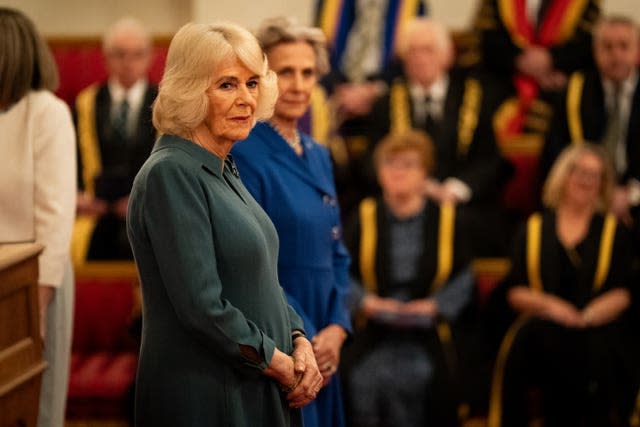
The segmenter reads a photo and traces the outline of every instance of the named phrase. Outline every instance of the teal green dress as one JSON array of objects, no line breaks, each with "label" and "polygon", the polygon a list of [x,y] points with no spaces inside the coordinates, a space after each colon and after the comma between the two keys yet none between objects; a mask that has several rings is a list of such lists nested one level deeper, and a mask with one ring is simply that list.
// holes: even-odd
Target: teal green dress
[{"label": "teal green dress", "polygon": [[303,329],[302,320],[288,304],[277,278],[278,237],[273,224],[242,184],[230,159],[224,161],[189,141],[173,136],[164,135],[158,141],[150,157],[138,173],[131,193],[128,216],[128,233],[140,276],[143,301],[142,343],[136,383],[136,426],[206,426],[258,427],[299,425],[300,413],[289,409],[285,395],[280,391],[277,383],[262,373],[271,360],[275,347],[288,354],[292,352],[291,334],[294,329]]}]

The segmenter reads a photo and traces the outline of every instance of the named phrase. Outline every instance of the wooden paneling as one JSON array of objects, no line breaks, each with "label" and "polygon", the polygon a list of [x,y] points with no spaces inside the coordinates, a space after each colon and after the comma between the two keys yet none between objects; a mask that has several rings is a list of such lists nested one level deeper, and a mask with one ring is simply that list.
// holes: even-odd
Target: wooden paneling
[{"label": "wooden paneling", "polygon": [[38,268],[37,257],[43,247],[33,244],[11,244],[9,245],[0,245],[0,426],[35,426],[37,421],[38,404],[42,371],[46,368],[46,364],[42,359],[42,342],[40,337],[38,317],[38,292],[37,288]]}]

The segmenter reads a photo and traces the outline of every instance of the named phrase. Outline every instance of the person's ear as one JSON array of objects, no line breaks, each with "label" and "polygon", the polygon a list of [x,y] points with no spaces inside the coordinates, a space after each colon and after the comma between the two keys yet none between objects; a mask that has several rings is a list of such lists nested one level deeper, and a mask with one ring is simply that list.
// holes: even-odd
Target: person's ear
[{"label": "person's ear", "polygon": [[450,46],[444,49],[443,56],[443,64],[444,70],[448,70],[452,68],[455,62],[455,57],[456,55],[455,48],[452,43]]}]

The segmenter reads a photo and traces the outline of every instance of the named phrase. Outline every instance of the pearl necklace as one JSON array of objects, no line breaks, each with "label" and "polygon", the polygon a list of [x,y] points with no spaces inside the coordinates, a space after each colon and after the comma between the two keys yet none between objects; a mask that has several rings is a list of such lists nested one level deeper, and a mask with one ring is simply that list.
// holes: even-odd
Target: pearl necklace
[{"label": "pearl necklace", "polygon": [[296,128],[294,131],[294,135],[293,139],[287,138],[282,132],[278,126],[270,121],[267,122],[278,135],[287,142],[288,145],[293,149],[296,154],[300,155],[302,152],[301,138],[299,132]]}]

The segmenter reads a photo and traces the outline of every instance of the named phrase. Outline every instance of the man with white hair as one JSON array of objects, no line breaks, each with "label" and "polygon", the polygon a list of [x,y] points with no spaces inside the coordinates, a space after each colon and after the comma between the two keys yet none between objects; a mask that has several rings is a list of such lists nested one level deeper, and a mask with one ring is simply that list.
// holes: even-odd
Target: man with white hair
[{"label": "man with white hair", "polygon": [[[368,142],[370,146],[357,169],[364,173],[359,177],[364,181],[365,193],[375,192],[375,180],[370,155],[375,145],[385,134],[411,128],[424,130],[432,137],[436,148],[436,165],[433,177],[424,185],[430,197],[441,202],[447,201],[459,204],[465,212],[474,212],[469,216],[472,221],[483,225],[475,230],[488,230],[487,221],[496,219],[500,191],[511,171],[511,167],[501,156],[497,147],[491,119],[495,97],[485,90],[482,80],[451,70],[454,60],[453,45],[448,31],[441,23],[425,18],[415,18],[407,24],[399,34],[397,49],[404,69],[404,77],[395,80],[385,97],[381,98],[373,108],[369,129]],[[496,236],[492,229],[493,234],[484,238],[474,233],[476,255],[497,255],[504,247],[504,243],[496,241]]]},{"label": "man with white hair", "polygon": [[142,23],[133,18],[125,17],[114,23],[105,33],[103,39],[103,51],[109,76],[106,82],[93,84],[82,91],[76,99],[76,121],[78,133],[78,151],[79,192],[77,200],[78,219],[74,230],[73,249],[74,262],[78,263],[88,259],[131,259],[131,253],[126,235],[125,220],[129,192],[135,175],[151,151],[156,135],[151,119],[151,106],[158,90],[146,80],[152,57],[152,44],[150,35]]}]

